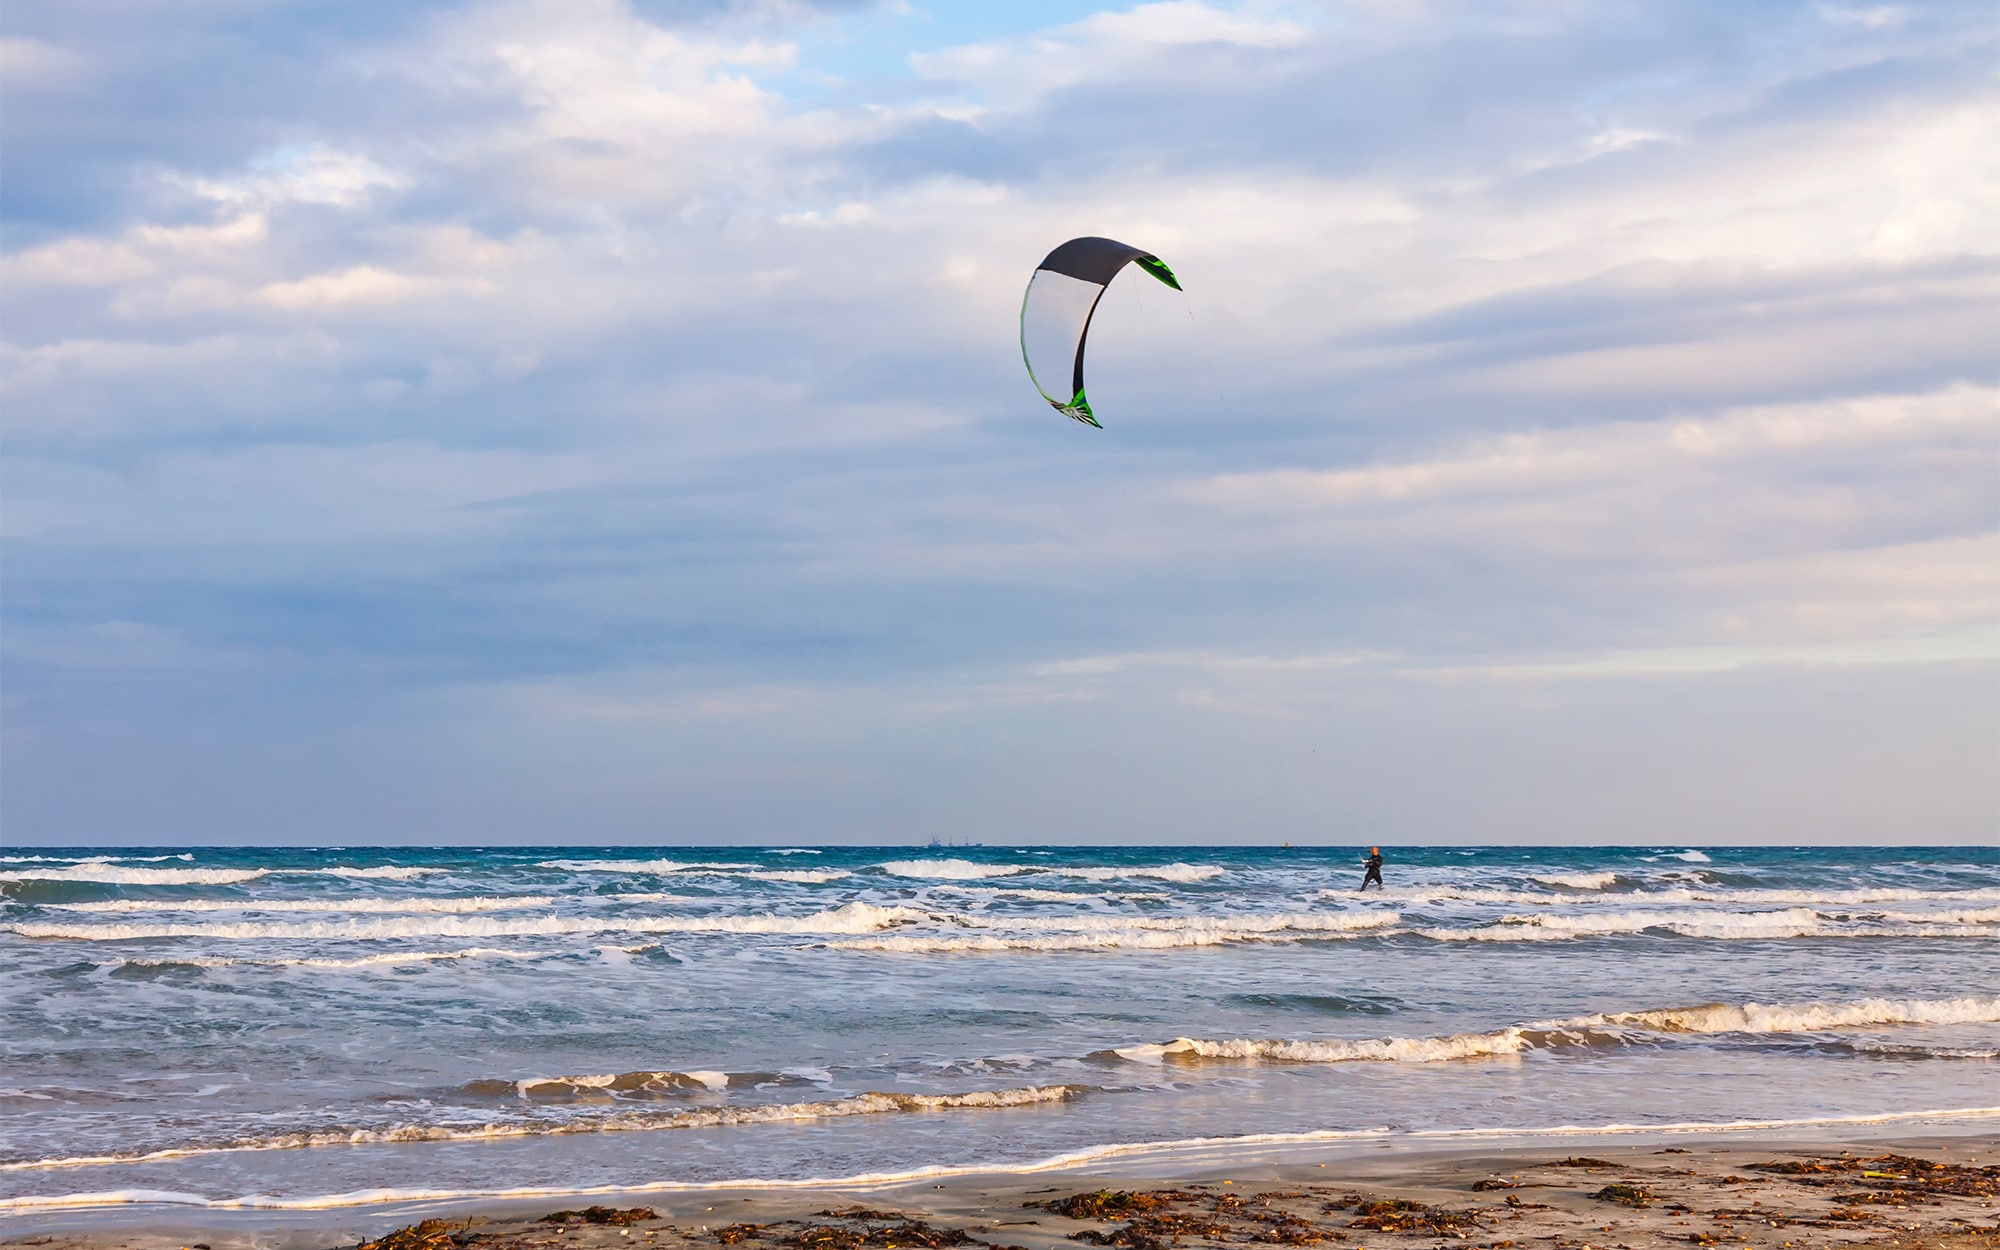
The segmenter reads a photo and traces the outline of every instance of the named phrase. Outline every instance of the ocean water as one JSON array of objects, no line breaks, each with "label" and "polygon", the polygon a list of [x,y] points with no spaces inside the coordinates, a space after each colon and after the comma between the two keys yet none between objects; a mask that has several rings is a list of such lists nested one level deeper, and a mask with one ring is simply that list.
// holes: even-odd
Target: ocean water
[{"label": "ocean water", "polygon": [[1018,1167],[1188,1139],[1422,1140],[1575,1127],[2000,1124],[2000,849],[1389,848],[1388,888],[1361,893],[1353,848],[567,849],[6,851],[0,865],[0,1219],[88,1204],[326,1209],[382,1199]]}]

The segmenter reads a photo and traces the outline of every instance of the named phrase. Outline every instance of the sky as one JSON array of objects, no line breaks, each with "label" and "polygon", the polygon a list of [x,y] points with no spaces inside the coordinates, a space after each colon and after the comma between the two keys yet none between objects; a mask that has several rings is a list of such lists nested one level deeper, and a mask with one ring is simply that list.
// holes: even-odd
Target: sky
[{"label": "sky", "polygon": [[[1178,0],[1104,7],[1065,0],[74,0],[0,8],[0,829],[8,843],[1610,843],[1993,842],[2000,837],[2000,25],[1990,3],[1854,4],[1749,0]],[[1048,409],[1021,369],[1015,321],[1027,276],[1055,243],[1089,233],[1132,242],[1174,266],[1184,297],[1131,270],[1112,285],[1090,337],[1094,431]]]}]

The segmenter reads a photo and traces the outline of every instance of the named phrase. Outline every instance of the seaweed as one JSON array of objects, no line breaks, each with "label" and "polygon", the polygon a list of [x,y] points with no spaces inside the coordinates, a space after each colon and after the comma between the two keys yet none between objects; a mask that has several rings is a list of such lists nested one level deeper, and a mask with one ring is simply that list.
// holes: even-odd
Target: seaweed
[{"label": "seaweed", "polygon": [[570,1225],[578,1224],[612,1226],[626,1226],[661,1218],[653,1208],[639,1207],[621,1209],[600,1205],[596,1205],[578,1210],[564,1210],[550,1213],[540,1218],[541,1222]]},{"label": "seaweed", "polygon": [[[1874,1191],[1981,1198],[2000,1196],[2000,1166],[1975,1166],[1934,1161],[1912,1156],[1889,1154],[1865,1158],[1828,1157],[1799,1161],[1778,1161],[1753,1166],[1758,1170],[1800,1179],[1817,1175],[1839,1177],[1844,1184],[1857,1180],[1865,1187]],[[1802,1183],[1812,1184],[1816,1181],[1805,1178]],[[1891,1183],[1870,1185],[1869,1181]]]},{"label": "seaweed", "polygon": [[845,1208],[824,1210],[814,1213],[818,1216],[852,1220],[881,1221],[908,1221],[912,1218],[904,1212],[868,1208],[859,1206]]},{"label": "seaweed", "polygon": [[1172,1203],[1197,1200],[1200,1195],[1178,1190],[1166,1190],[1145,1192],[1101,1190],[1076,1194],[1067,1198],[1034,1204],[1071,1219],[1088,1220],[1122,1219],[1132,1214],[1149,1212]]},{"label": "seaweed", "polygon": [[1611,1169],[1620,1166],[1611,1162],[1590,1157],[1578,1156],[1571,1156],[1560,1160],[1547,1162],[1541,1165],[1547,1167],[1561,1167],[1591,1169]]},{"label": "seaweed", "polygon": [[462,1243],[454,1234],[454,1230],[463,1230],[468,1226],[462,1222],[456,1223],[442,1219],[427,1219],[419,1223],[394,1230],[373,1241],[361,1243],[357,1250],[453,1250]]},{"label": "seaweed", "polygon": [[1836,1195],[1834,1201],[1850,1205],[1868,1204],[1905,1206],[1926,1204],[1926,1197],[1922,1191],[1892,1187]]},{"label": "seaweed", "polygon": [[761,1239],[765,1229],[771,1227],[767,1224],[737,1223],[714,1230],[715,1239],[721,1244],[732,1245],[747,1240]]},{"label": "seaweed", "polygon": [[852,1250],[865,1246],[882,1247],[886,1250],[913,1248],[917,1250],[935,1250],[972,1243],[973,1239],[962,1230],[936,1228],[923,1221],[907,1220],[898,1224],[856,1229],[838,1225],[810,1225],[782,1239],[782,1244],[800,1250]]},{"label": "seaweed", "polygon": [[1475,1192],[1485,1192],[1499,1190],[1513,1189],[1519,1187],[1516,1182],[1497,1176],[1493,1176],[1474,1182],[1470,1188]]},{"label": "seaweed", "polygon": [[1105,1232],[1086,1230],[1071,1235],[1071,1239],[1091,1244],[1127,1247],[1131,1250],[1160,1250],[1186,1236],[1214,1238],[1228,1236],[1232,1231],[1228,1226],[1205,1220],[1198,1216],[1167,1214],[1139,1216],[1121,1227]]},{"label": "seaweed", "polygon": [[1440,1236],[1455,1235],[1476,1227],[1483,1212],[1476,1210],[1452,1211],[1402,1199],[1392,1199],[1363,1204],[1360,1218],[1348,1222],[1347,1227],[1369,1229],[1387,1232],[1407,1232],[1426,1233]]},{"label": "seaweed", "polygon": [[1623,1183],[1614,1183],[1603,1187],[1590,1196],[1600,1201],[1613,1202],[1626,1207],[1637,1208],[1649,1206],[1654,1195],[1652,1191],[1643,1186]]}]

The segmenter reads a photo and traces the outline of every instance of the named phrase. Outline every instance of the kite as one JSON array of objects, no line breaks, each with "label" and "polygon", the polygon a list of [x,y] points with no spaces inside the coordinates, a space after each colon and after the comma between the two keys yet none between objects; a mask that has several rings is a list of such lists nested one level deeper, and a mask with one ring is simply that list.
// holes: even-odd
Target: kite
[{"label": "kite", "polygon": [[[1050,252],[1033,273],[1024,295],[1021,313],[1021,344],[1024,363],[1038,392],[1053,408],[1084,424],[1100,428],[1085,393],[1083,367],[1086,341],[1092,317],[1108,285],[1128,264],[1134,263],[1168,286],[1180,291],[1181,286],[1168,265],[1141,249],[1102,237],[1081,237],[1067,241]],[[1059,385],[1063,368],[1070,370],[1065,400],[1049,392],[1043,379]]]}]

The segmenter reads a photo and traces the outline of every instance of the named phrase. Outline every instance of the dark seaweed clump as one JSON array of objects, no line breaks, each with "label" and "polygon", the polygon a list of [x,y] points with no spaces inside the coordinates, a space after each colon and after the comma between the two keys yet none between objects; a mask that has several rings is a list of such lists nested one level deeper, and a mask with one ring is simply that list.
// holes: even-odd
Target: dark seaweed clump
[{"label": "dark seaweed clump", "polygon": [[427,1219],[417,1224],[397,1229],[373,1241],[362,1243],[356,1250],[452,1250],[466,1243],[460,1234],[467,1225],[439,1219]]},{"label": "dark seaweed clump", "polygon": [[1360,1217],[1348,1222],[1348,1227],[1388,1232],[1421,1233],[1439,1236],[1457,1235],[1476,1227],[1481,1213],[1475,1210],[1454,1211],[1406,1200],[1393,1199],[1366,1203],[1359,1207]]},{"label": "dark seaweed clump", "polygon": [[1979,1198],[2000,1196],[2000,1166],[1974,1166],[1939,1162],[1911,1156],[1887,1154],[1865,1158],[1831,1157],[1754,1165],[1757,1170],[1790,1177],[1803,1184],[1852,1186],[1897,1197],[1865,1197],[1844,1194],[1840,1200],[1898,1204],[1922,1200],[1918,1195],[1944,1195]]},{"label": "dark seaweed clump", "polygon": [[1099,1190],[1035,1205],[1072,1219],[1126,1221],[1121,1226],[1105,1230],[1089,1229],[1070,1234],[1070,1240],[1131,1250],[1166,1250],[1187,1238],[1226,1239],[1271,1245],[1306,1246],[1345,1239],[1345,1234],[1273,1205],[1280,1200],[1306,1197],[1300,1191],[1271,1191],[1247,1196],[1178,1190],[1140,1192]]},{"label": "dark seaweed clump", "polygon": [[1649,1206],[1654,1195],[1652,1191],[1643,1186],[1619,1183],[1605,1186],[1591,1196],[1597,1200],[1616,1203],[1628,1207],[1636,1208]]},{"label": "dark seaweed clump", "polygon": [[782,1239],[781,1244],[800,1250],[856,1250],[860,1247],[881,1247],[885,1250],[912,1248],[916,1250],[937,1250],[971,1243],[973,1239],[962,1230],[936,1228],[922,1221],[909,1220],[901,1223],[877,1227],[867,1226],[858,1229],[842,1225],[811,1225]]},{"label": "dark seaweed clump", "polygon": [[1150,1212],[1170,1204],[1196,1200],[1199,1195],[1177,1190],[1142,1192],[1101,1190],[1040,1204],[1048,1210],[1071,1219],[1086,1220],[1112,1220]]},{"label": "dark seaweed clump", "polygon": [[1573,1156],[1549,1162],[1541,1166],[1591,1169],[1611,1169],[1620,1165],[1597,1158],[1580,1156]]},{"label": "dark seaweed clump", "polygon": [[598,1205],[578,1210],[564,1210],[551,1213],[541,1217],[542,1222],[571,1225],[579,1224],[613,1226],[626,1226],[661,1218],[654,1209],[643,1207],[620,1209]]}]

